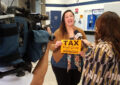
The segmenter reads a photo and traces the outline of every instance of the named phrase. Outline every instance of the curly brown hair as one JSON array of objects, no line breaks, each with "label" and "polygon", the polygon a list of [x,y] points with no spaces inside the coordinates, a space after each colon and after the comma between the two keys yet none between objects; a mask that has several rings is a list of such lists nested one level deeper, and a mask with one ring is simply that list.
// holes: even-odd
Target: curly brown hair
[{"label": "curly brown hair", "polygon": [[119,57],[118,57],[120,60],[120,18],[116,13],[108,11],[108,12],[103,13],[99,18],[98,16],[98,19],[96,21],[96,29],[95,40],[97,44],[99,42],[99,38],[100,39],[104,41],[111,42],[113,47],[113,49],[114,47]]}]

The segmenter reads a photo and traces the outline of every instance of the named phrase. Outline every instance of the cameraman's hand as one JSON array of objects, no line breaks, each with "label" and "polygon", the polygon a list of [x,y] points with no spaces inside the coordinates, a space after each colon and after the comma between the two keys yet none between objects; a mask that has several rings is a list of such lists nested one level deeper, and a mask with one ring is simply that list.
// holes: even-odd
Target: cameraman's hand
[{"label": "cameraman's hand", "polygon": [[57,48],[61,46],[62,44],[62,42],[60,41],[56,41],[55,46],[55,48]]},{"label": "cameraman's hand", "polygon": [[52,34],[51,29],[50,27],[46,27],[48,28],[46,29],[49,34]]}]

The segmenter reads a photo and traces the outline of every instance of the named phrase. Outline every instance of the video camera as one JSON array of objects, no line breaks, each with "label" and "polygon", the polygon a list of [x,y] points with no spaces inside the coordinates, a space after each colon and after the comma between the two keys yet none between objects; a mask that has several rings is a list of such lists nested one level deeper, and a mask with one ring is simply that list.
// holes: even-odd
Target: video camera
[{"label": "video camera", "polygon": [[[24,9],[26,8],[21,8],[13,6],[9,7],[8,6],[6,13],[9,14],[15,14],[15,16],[20,16],[26,18],[28,20],[30,28],[35,29],[33,30],[37,29],[42,29],[45,30],[46,27],[50,27],[50,25],[47,25],[43,27],[42,25],[41,23],[42,20],[48,20],[49,17],[47,15],[43,15],[38,13],[30,13],[30,10]],[[40,23],[41,25],[40,24],[39,28],[38,27],[38,24],[36,28],[36,25],[37,23]],[[45,27],[45,28],[44,29],[44,27]]]},{"label": "video camera", "polygon": [[[16,6],[12,7],[13,6],[9,7],[8,6],[6,13],[4,13],[4,15],[0,15],[2,18],[5,14],[5,16],[7,16],[8,17],[4,19],[0,19],[0,21],[3,21],[0,24],[0,66],[4,67],[9,66],[13,66],[15,69],[4,72],[0,72],[0,76],[1,78],[5,76],[10,74],[17,73],[16,76],[24,76],[24,71],[28,71],[30,72],[32,67],[31,64],[31,62],[36,62],[36,61],[41,59],[44,55],[47,47],[47,42],[48,44],[49,40],[53,40],[55,37],[52,35],[51,35],[46,31],[47,27],[50,27],[50,25],[45,25],[44,27],[41,23],[41,20],[47,20],[48,18],[48,16],[34,13],[30,13],[30,10],[27,10],[23,8],[15,7]],[[15,15],[11,17],[10,18],[9,20],[9,15],[11,14]],[[7,19],[10,23],[6,23]],[[40,23],[40,25],[37,25],[37,23]],[[12,49],[7,49],[10,48]],[[3,22],[4,21],[6,22]]]}]

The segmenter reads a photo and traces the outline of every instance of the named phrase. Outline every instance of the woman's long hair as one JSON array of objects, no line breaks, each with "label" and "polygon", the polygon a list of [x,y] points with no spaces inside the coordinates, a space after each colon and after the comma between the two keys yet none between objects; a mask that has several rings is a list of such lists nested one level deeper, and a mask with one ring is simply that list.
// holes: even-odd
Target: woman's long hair
[{"label": "woman's long hair", "polygon": [[62,34],[62,36],[65,36],[67,34],[67,30],[65,24],[65,15],[67,12],[71,12],[74,16],[74,14],[71,10],[67,10],[63,13],[62,20],[60,26],[60,30]]},{"label": "woman's long hair", "polygon": [[113,49],[114,47],[118,55],[119,60],[120,58],[120,18],[116,13],[108,11],[108,12],[103,13],[96,21],[96,29],[95,40],[97,44],[99,40],[100,39],[104,41],[111,42],[113,47]]}]

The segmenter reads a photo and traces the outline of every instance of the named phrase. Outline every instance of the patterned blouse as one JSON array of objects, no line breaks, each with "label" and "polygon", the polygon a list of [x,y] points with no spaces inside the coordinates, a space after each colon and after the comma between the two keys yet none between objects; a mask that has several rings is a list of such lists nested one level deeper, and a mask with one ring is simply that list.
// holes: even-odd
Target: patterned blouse
[{"label": "patterned blouse", "polygon": [[83,77],[82,81],[82,85],[120,85],[120,62],[117,61],[117,59],[115,59],[115,55],[116,56],[112,48],[112,45],[110,43],[106,42],[100,41],[97,45],[92,48],[89,51],[86,55],[84,62],[84,66],[82,76]]}]

